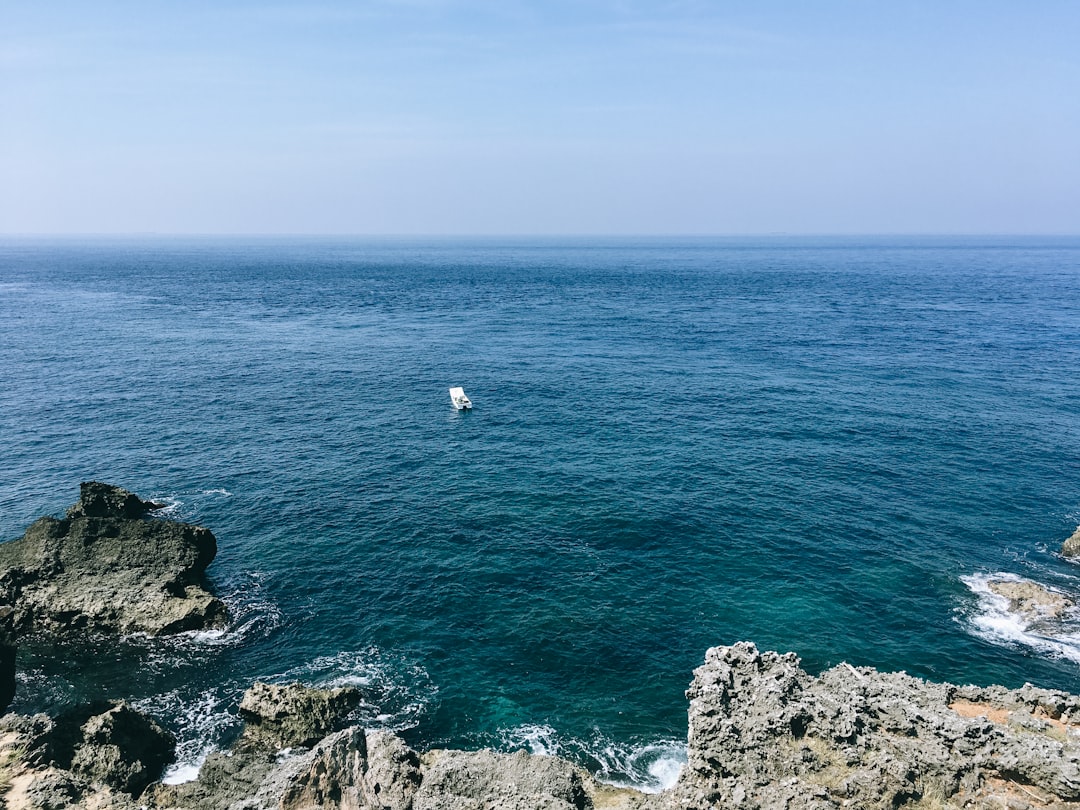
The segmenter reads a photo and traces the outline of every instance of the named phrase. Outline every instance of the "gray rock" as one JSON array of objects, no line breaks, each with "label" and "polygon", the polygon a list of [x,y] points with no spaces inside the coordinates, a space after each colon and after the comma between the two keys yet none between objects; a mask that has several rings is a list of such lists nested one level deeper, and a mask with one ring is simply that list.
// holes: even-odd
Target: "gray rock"
[{"label": "gray rock", "polygon": [[82,497],[61,520],[45,516],[30,526],[22,538],[0,545],[0,604],[12,607],[12,622],[15,632],[42,631],[58,635],[86,632],[164,634],[221,626],[227,617],[223,603],[203,588],[203,575],[216,553],[216,541],[209,529],[145,516],[155,506],[122,489],[90,481],[81,485]]},{"label": "gray rock", "polygon": [[361,693],[353,687],[326,690],[307,687],[298,683],[279,685],[256,683],[244,693],[238,712],[247,724],[244,734],[250,744],[258,744],[275,750],[296,747],[310,747],[331,733],[343,727],[350,712],[358,706],[361,700]]},{"label": "gray rock", "polygon": [[370,787],[369,798],[372,806],[388,810],[410,810],[413,805],[413,797],[421,782],[420,759],[417,753],[406,745],[400,737],[389,732],[375,731],[366,733],[367,763],[366,779]]},{"label": "gray rock", "polygon": [[1080,556],[1080,527],[1077,527],[1073,534],[1064,541],[1061,551],[1062,555],[1068,557],[1075,557]]},{"label": "gray rock", "polygon": [[894,808],[908,803],[1005,806],[1022,796],[1038,797],[1039,806],[1080,802],[1080,734],[1078,697],[1048,690],[963,687],[928,682],[899,673],[888,674],[842,664],[814,679],[801,669],[795,655],[760,652],[750,643],[710,649],[689,690],[689,764],[664,802],[670,808]]},{"label": "gray rock", "polygon": [[443,750],[430,752],[422,757],[422,782],[413,799],[413,810],[583,810],[594,806],[587,785],[593,781],[586,772],[566,761],[551,757],[530,755],[524,752],[504,754],[486,750],[471,752]]},{"label": "gray rock", "polygon": [[1068,611],[1075,607],[1074,600],[1057,591],[1033,581],[1025,579],[990,579],[986,585],[990,591],[1009,600],[1009,610],[1019,615],[1030,625],[1055,623],[1060,621]]}]

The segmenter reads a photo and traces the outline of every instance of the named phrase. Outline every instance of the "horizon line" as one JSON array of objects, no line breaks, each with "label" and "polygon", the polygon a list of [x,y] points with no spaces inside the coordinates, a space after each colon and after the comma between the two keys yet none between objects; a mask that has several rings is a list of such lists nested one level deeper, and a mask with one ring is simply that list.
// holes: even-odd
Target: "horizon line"
[{"label": "horizon line", "polygon": [[645,232],[636,233],[616,232],[518,232],[495,233],[475,232],[274,232],[254,231],[248,232],[174,231],[0,231],[0,238],[253,238],[296,238],[411,239],[695,239],[716,238],[720,239],[743,238],[878,238],[1080,238],[1080,232],[930,231],[777,231],[721,232]]}]

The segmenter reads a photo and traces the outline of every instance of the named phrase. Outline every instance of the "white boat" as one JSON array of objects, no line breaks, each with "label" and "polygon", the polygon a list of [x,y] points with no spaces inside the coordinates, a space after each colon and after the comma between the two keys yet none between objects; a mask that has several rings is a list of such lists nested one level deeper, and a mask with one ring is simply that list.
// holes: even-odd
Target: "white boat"
[{"label": "white boat", "polygon": [[472,409],[472,403],[465,394],[462,387],[451,387],[449,392],[453,406],[458,410]]}]

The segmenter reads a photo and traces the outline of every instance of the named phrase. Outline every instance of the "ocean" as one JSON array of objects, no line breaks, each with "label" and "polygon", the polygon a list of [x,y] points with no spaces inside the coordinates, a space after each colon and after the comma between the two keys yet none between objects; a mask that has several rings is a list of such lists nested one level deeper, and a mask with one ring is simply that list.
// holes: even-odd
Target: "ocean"
[{"label": "ocean", "polygon": [[[220,543],[209,581],[233,612],[228,629],[168,639],[88,640],[74,647],[31,638],[20,650],[17,711],[54,710],[90,698],[129,698],[173,729],[181,744],[170,780],[188,779],[206,753],[235,735],[238,697],[255,680],[359,685],[366,695],[357,722],[400,731],[414,747],[523,749],[566,756],[611,782],[655,790],[671,783],[685,756],[686,688],[707,647],[751,639],[761,648],[796,652],[812,673],[844,661],[939,680],[1080,689],[1080,626],[1051,638],[1008,616],[984,586],[989,575],[1015,574],[1080,596],[1080,568],[1055,553],[1080,522],[1080,238],[956,237],[375,239],[347,238],[2,238],[0,244],[0,540],[15,539],[37,516],[63,513],[85,480],[107,481],[168,505],[167,516],[209,527]],[[446,389],[460,384],[475,404],[471,412],[454,411]]]}]

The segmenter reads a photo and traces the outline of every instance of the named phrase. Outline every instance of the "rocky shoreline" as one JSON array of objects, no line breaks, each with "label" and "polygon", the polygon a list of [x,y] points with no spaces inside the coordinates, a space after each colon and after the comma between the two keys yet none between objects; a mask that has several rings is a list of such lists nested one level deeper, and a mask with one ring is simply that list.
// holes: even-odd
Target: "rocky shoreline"
[{"label": "rocky shoreline", "polygon": [[[154,721],[122,701],[75,708],[56,717],[9,714],[0,719],[0,803],[12,810],[61,808],[227,810],[334,808],[384,810],[531,810],[751,808],[1080,808],[1080,697],[1046,689],[960,686],[842,664],[812,677],[794,655],[765,652],[746,642],[708,650],[688,689],[688,762],[673,788],[652,795],[600,783],[577,765],[554,757],[489,751],[414,750],[395,734],[350,725],[350,714],[363,697],[354,687],[323,691],[300,684],[253,684],[238,707],[245,728],[230,749],[210,754],[194,781],[172,786],[157,781],[174,756],[175,740]],[[14,693],[15,642],[29,632],[68,637],[84,632],[159,635],[223,625],[226,607],[207,589],[204,575],[217,550],[213,534],[202,528],[149,517],[157,506],[116,487],[90,481],[64,519],[42,518],[22,538],[0,546],[0,686]],[[1002,580],[990,589],[1031,622],[1050,627],[1075,607],[1070,599],[1028,581]]]}]

